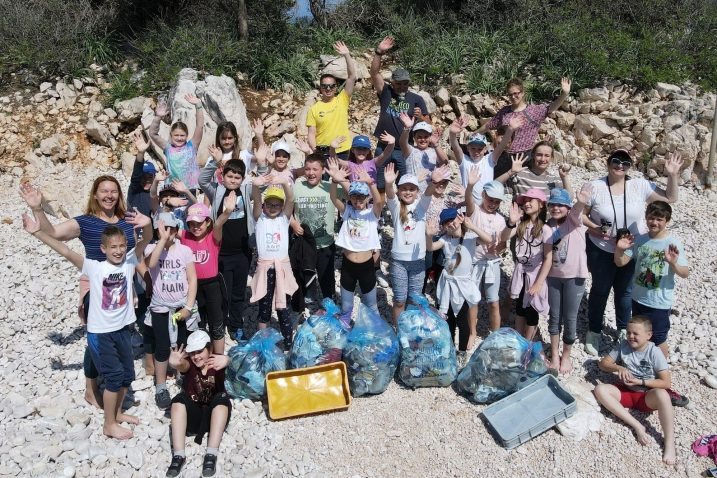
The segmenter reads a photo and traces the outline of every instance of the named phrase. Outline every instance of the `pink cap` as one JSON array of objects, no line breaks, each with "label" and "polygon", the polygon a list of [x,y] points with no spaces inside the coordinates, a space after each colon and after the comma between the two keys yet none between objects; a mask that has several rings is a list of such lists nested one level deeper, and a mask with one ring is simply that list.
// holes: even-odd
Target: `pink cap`
[{"label": "pink cap", "polygon": [[543,190],[539,188],[531,188],[523,194],[519,195],[516,200],[517,204],[521,205],[525,203],[528,199],[537,199],[544,203],[547,203],[547,198]]},{"label": "pink cap", "polygon": [[189,207],[187,211],[187,215],[186,222],[203,222],[207,218],[211,216],[209,208],[205,205],[201,203],[197,203]]}]

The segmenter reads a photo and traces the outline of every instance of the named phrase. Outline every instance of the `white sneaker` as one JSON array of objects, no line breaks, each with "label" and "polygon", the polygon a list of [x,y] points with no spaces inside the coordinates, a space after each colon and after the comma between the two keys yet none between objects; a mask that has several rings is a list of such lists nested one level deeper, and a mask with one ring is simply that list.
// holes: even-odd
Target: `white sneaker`
[{"label": "white sneaker", "polygon": [[618,329],[618,342],[621,343],[622,341],[627,339],[627,334],[626,329]]},{"label": "white sneaker", "polygon": [[387,288],[389,287],[389,283],[385,277],[383,272],[379,269],[376,274],[376,279],[379,286],[383,288]]},{"label": "white sneaker", "polygon": [[599,352],[601,344],[601,334],[588,331],[586,335],[585,348],[587,354],[595,356],[599,355]]}]

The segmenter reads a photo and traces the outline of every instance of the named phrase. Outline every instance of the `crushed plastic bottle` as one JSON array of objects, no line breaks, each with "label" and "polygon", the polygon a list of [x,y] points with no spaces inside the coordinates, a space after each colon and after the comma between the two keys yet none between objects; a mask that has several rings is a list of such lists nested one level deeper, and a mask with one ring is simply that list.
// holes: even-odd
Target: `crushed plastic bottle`
[{"label": "crushed plastic bottle", "polygon": [[232,398],[243,399],[260,400],[266,396],[265,383],[265,377],[269,372],[282,370],[286,370],[286,360],[283,352],[276,343],[283,343],[283,336],[273,328],[267,328],[257,331],[249,341],[241,345],[237,345],[231,348],[228,353],[230,361],[226,370],[225,385],[227,392]]},{"label": "crushed plastic bottle", "polygon": [[401,358],[399,370],[399,377],[403,383],[411,387],[428,387],[437,386],[444,387],[449,385],[455,380],[457,373],[457,364],[455,347],[446,321],[440,317],[437,311],[429,306],[427,299],[420,296],[411,296],[413,303],[398,317],[398,335],[401,352]]},{"label": "crushed plastic bottle", "polygon": [[343,351],[348,333],[348,328],[340,319],[340,310],[333,301],[326,299],[322,302],[323,311],[309,317],[297,330],[289,356],[289,369],[308,367],[341,361]]},{"label": "crushed plastic bottle", "polygon": [[371,309],[361,304],[358,311],[358,316],[352,330],[348,335],[347,341],[343,354],[343,359],[346,364],[351,392],[354,397],[370,394],[379,394],[384,392],[393,378],[399,361],[398,341],[396,335],[391,326]]}]

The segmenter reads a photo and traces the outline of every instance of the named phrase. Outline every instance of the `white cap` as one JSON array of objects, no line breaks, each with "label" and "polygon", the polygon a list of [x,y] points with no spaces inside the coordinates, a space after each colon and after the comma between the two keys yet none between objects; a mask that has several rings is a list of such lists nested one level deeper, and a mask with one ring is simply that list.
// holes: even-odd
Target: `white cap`
[{"label": "white cap", "polygon": [[426,131],[430,134],[433,134],[433,129],[432,127],[429,123],[422,121],[414,125],[413,130],[414,132],[420,130]]},{"label": "white cap", "polygon": [[189,335],[187,340],[187,344],[185,350],[186,353],[189,353],[202,350],[210,341],[210,338],[206,331],[201,330],[197,330]]},{"label": "white cap", "polygon": [[419,187],[419,183],[418,180],[416,176],[411,174],[406,174],[401,176],[398,182],[398,186],[400,186],[406,184],[412,184],[416,186],[417,187]]},{"label": "white cap", "polygon": [[276,151],[281,150],[282,150],[290,154],[291,152],[291,148],[290,146],[287,142],[283,141],[278,141],[272,144],[272,154],[276,153]]}]

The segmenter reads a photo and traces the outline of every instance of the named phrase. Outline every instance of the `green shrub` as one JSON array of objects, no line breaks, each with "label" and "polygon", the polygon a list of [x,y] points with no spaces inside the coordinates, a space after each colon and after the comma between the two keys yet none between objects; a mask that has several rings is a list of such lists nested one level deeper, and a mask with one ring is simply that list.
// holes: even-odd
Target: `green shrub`
[{"label": "green shrub", "polygon": [[103,104],[107,107],[112,107],[116,100],[123,100],[130,99],[143,94],[143,85],[140,79],[129,69],[125,68],[116,73],[112,73],[107,77],[112,86],[103,92]]}]

